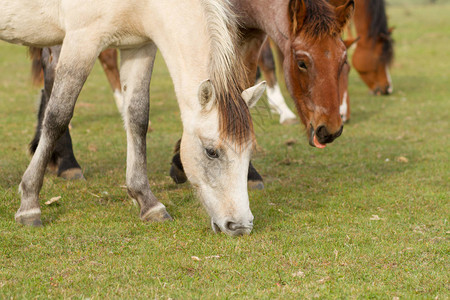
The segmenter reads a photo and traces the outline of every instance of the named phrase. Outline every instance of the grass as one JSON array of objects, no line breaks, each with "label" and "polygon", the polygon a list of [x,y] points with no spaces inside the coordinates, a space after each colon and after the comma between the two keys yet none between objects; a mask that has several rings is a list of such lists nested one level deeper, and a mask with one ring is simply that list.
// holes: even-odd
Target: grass
[{"label": "grass", "polygon": [[[260,148],[254,157],[254,163],[266,179],[265,191],[250,191],[251,208],[255,218],[255,228],[250,236],[235,238],[213,234],[209,226],[208,218],[188,185],[175,186],[168,175],[172,148],[182,129],[172,84],[162,59],[158,56],[151,88],[151,116],[153,131],[148,135],[149,175],[153,192],[168,208],[175,220],[165,224],[142,223],[134,206],[121,186],[125,184],[125,135],[107,83],[99,65],[95,67],[77,103],[72,132],[75,152],[87,178],[87,182],[68,182],[47,174],[40,194],[44,227],[37,229],[21,227],[14,223],[14,214],[19,205],[18,185],[29,160],[27,145],[32,138],[38,89],[30,86],[29,63],[25,56],[26,48],[0,43],[0,224],[0,298],[328,298],[449,298],[449,148],[449,111],[450,41],[449,2],[439,1],[433,5],[420,4],[406,5],[404,1],[391,1],[388,11],[392,25],[396,26],[396,60],[392,72],[396,92],[388,97],[373,97],[353,70],[350,79],[352,118],[341,137],[325,149],[319,151],[308,146],[301,128],[280,126],[276,116],[265,118],[263,106],[253,113]],[[63,196],[57,204],[46,206],[44,202],[54,196]],[[284,143],[293,138],[297,142],[290,147]]]}]

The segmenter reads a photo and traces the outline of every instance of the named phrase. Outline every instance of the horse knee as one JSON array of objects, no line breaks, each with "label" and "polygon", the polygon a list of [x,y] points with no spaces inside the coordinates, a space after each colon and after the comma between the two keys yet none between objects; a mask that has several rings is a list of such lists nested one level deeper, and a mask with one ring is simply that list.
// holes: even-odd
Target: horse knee
[{"label": "horse knee", "polygon": [[54,135],[55,140],[56,139],[63,135],[66,130],[68,130],[68,125],[72,116],[72,112],[66,111],[63,109],[53,109],[49,107],[47,110],[46,115],[44,119],[43,126],[44,132]]}]

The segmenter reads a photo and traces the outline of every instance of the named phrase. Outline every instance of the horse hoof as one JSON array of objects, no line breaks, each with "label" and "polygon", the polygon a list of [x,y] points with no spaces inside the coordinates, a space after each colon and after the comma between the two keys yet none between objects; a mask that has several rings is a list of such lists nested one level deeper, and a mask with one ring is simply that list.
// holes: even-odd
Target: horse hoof
[{"label": "horse hoof", "polygon": [[15,216],[15,221],[19,224],[21,224],[27,226],[36,227],[40,227],[42,226],[42,222],[40,217],[41,215],[40,210],[35,212],[34,211],[17,212]]},{"label": "horse hoof", "polygon": [[141,212],[141,220],[145,221],[162,222],[167,221],[171,221],[173,220],[171,216],[168,213],[165,206],[160,203],[145,212]]},{"label": "horse hoof", "polygon": [[60,173],[58,176],[64,179],[69,180],[85,180],[81,169],[77,168],[71,168],[73,169],[68,169]]},{"label": "horse hoof", "polygon": [[264,185],[262,181],[248,181],[248,187],[251,189],[258,190],[262,190],[264,189]]},{"label": "horse hoof", "polygon": [[181,184],[186,182],[187,180],[187,178],[184,172],[177,167],[177,166],[172,163],[170,170],[170,176],[176,184]]},{"label": "horse hoof", "polygon": [[281,122],[279,122],[283,125],[291,125],[298,124],[299,122],[297,118],[289,118],[291,119],[286,119]]}]

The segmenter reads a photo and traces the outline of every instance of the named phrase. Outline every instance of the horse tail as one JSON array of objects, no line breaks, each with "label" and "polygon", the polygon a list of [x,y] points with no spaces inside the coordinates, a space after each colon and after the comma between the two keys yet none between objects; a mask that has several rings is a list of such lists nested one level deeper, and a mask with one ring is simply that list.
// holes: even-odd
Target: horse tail
[{"label": "horse tail", "polygon": [[37,86],[41,86],[43,84],[44,80],[44,76],[42,66],[42,48],[30,47],[28,52],[30,57],[32,61],[31,70],[32,83]]}]

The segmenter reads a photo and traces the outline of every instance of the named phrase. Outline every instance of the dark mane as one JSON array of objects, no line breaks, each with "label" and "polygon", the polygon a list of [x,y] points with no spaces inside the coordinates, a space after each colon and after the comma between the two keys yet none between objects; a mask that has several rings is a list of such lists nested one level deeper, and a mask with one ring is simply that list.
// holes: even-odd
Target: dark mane
[{"label": "dark mane", "polygon": [[[314,39],[320,38],[326,35],[331,35],[340,34],[340,29],[337,22],[335,12],[332,6],[327,2],[323,0],[303,0],[306,8],[306,14],[301,27],[302,32],[308,37]],[[294,27],[294,32],[299,29]]]},{"label": "dark mane", "polygon": [[366,10],[367,8],[367,15],[371,17],[371,20],[369,28],[369,36],[375,44],[380,37],[383,44],[381,59],[383,63],[389,64],[392,62],[394,54],[393,45],[393,41],[390,37],[389,29],[388,28],[387,19],[384,0],[371,0],[367,2]]}]

